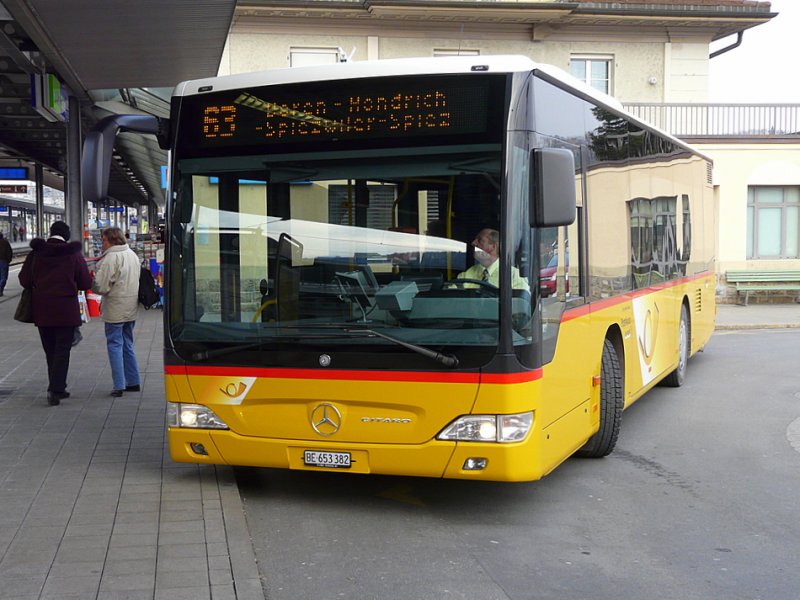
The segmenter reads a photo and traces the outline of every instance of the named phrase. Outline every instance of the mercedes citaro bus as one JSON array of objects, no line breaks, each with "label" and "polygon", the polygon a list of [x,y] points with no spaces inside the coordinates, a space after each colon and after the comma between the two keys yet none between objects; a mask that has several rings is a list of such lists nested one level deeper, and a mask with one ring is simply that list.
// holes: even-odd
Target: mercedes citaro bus
[{"label": "mercedes citaro bus", "polygon": [[[600,458],[614,449],[624,409],[658,383],[681,385],[690,356],[706,344],[714,327],[713,218],[709,160],[686,145],[627,114],[615,100],[594,91],[556,69],[513,55],[353,62],[186,81],[175,88],[169,119],[146,116],[109,116],[86,137],[82,181],[87,201],[104,199],[114,138],[120,130],[154,134],[169,152],[167,203],[164,362],[169,446],[173,460],[316,471],[514,481],[539,479],[573,454]],[[479,258],[493,277],[468,276]],[[552,269],[543,294],[540,272]],[[492,248],[475,248],[479,234]]]}]

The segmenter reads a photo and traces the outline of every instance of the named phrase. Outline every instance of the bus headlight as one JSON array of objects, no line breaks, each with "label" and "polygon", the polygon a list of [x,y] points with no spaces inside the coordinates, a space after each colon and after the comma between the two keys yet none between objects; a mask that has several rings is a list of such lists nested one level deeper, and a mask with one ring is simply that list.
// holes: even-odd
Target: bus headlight
[{"label": "bus headlight", "polygon": [[167,409],[167,423],[169,427],[180,428],[213,429],[230,429],[212,410],[205,406],[196,404],[175,403],[169,402]]},{"label": "bus headlight", "polygon": [[486,442],[498,442],[502,443],[523,441],[527,436],[533,423],[533,412],[527,412],[518,414],[504,415],[465,415],[450,423],[436,438],[440,440]]}]

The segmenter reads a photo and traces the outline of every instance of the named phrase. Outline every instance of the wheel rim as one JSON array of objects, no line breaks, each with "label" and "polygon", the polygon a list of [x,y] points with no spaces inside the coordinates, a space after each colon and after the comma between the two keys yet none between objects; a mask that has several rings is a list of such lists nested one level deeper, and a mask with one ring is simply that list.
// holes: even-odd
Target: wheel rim
[{"label": "wheel rim", "polygon": [[687,364],[688,344],[688,329],[685,318],[682,318],[680,323],[679,340],[679,355],[678,372],[680,377],[682,378]]}]

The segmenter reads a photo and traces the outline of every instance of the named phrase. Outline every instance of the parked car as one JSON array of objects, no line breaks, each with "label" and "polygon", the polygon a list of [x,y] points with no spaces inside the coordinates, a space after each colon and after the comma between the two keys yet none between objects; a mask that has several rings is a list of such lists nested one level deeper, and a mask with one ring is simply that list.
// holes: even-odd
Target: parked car
[{"label": "parked car", "polygon": [[[540,269],[539,282],[541,297],[547,297],[556,293],[557,287],[558,255],[554,254],[548,262],[546,266]],[[569,261],[568,254],[566,260],[566,270],[568,275]],[[566,291],[569,292],[569,279],[567,276],[566,283]]]}]

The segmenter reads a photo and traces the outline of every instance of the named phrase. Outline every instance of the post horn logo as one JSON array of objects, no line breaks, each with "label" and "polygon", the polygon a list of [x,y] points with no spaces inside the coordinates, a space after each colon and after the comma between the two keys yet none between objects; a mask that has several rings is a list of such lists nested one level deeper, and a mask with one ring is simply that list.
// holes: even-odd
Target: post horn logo
[{"label": "post horn logo", "polygon": [[337,408],[331,404],[325,403],[316,406],[311,413],[310,420],[311,425],[315,432],[322,436],[328,437],[338,432],[342,422],[341,414]]},{"label": "post horn logo", "polygon": [[647,312],[645,316],[643,326],[638,338],[639,344],[645,363],[651,368],[651,364],[655,353],[659,322],[660,312],[656,303],[654,304],[652,310],[648,308]]},{"label": "post horn logo", "polygon": [[232,399],[238,398],[240,396],[246,391],[247,387],[245,383],[240,381],[237,386],[235,383],[230,383],[224,388],[219,388],[220,392]]}]

